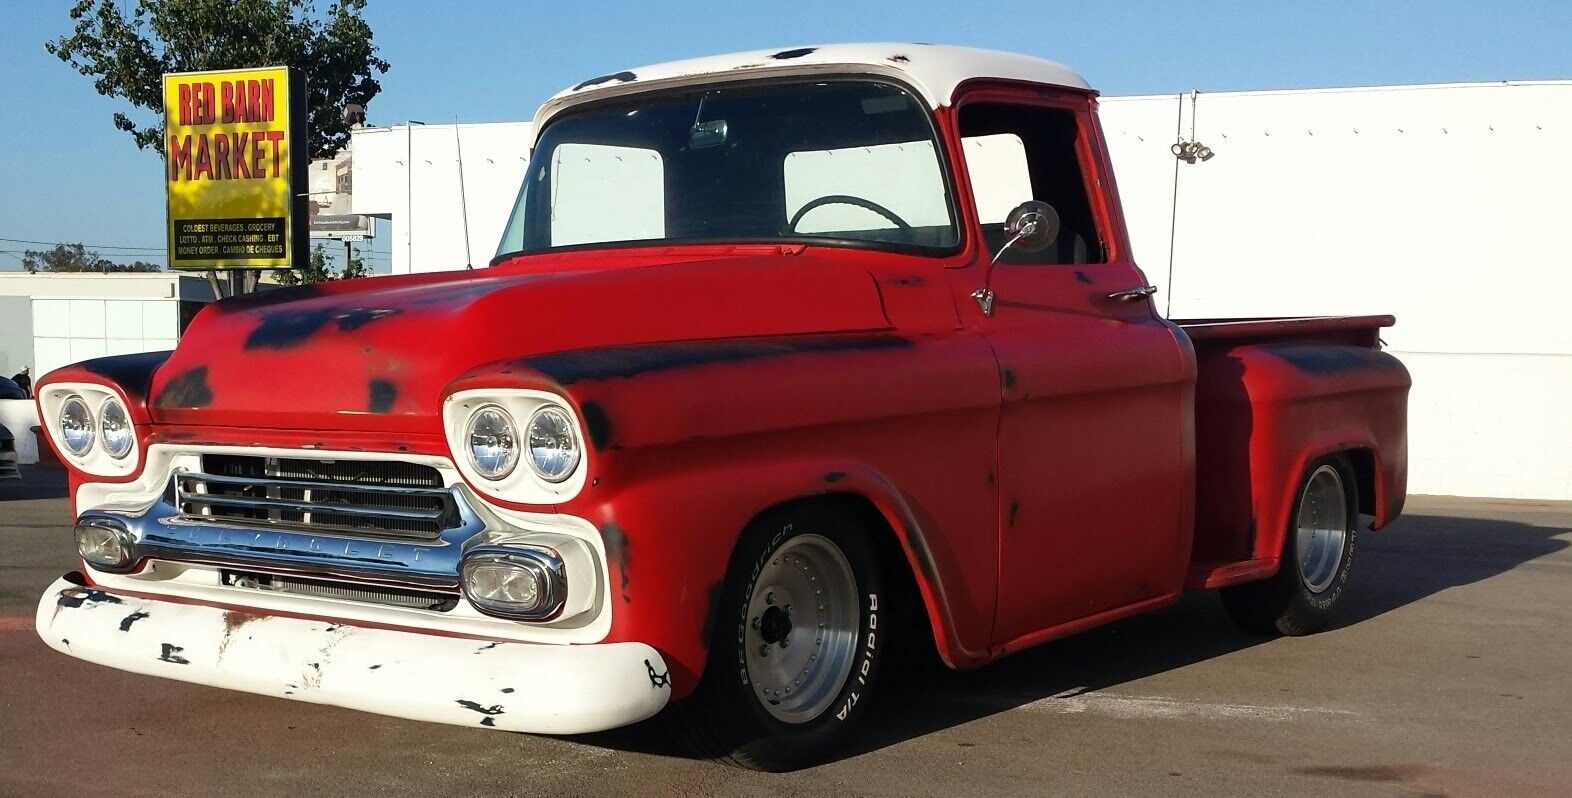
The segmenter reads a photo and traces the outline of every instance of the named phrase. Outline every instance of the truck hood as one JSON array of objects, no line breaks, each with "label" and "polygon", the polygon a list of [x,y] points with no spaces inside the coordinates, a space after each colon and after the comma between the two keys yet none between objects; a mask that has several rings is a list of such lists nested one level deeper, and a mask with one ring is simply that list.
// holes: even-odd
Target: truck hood
[{"label": "truck hood", "polygon": [[867,271],[831,254],[782,254],[778,252],[629,263],[627,257],[608,256],[606,268],[583,268],[585,256],[532,269],[529,261],[477,271],[376,278],[282,290],[221,301],[199,313],[178,347],[152,379],[148,411],[156,423],[294,429],[368,429],[391,432],[437,433],[444,386],[468,369],[497,360],[602,346],[736,337],[889,330],[877,283]]}]

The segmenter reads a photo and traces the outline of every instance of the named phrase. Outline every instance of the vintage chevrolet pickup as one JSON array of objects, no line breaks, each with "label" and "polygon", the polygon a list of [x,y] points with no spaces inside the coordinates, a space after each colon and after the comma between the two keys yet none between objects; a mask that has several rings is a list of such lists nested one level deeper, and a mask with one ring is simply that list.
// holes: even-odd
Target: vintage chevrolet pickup
[{"label": "vintage chevrolet pickup", "polygon": [[1343,596],[1364,515],[1378,529],[1398,515],[1405,499],[1407,374],[1377,338],[1392,317],[1164,320],[1131,251],[1091,88],[1065,67],[1025,56],[943,46],[882,44],[809,47],[700,59],[604,75],[557,94],[538,113],[532,160],[491,268],[330,283],[227,299],[199,313],[174,352],[103,358],[60,369],[41,379],[37,398],[51,444],[69,468],[80,568],[47,588],[36,613],[38,634],[61,653],[129,671],[415,719],[557,735],[605,730],[669,711],[706,751],[750,767],[787,769],[834,754],[866,711],[893,645],[930,645],[951,668],[975,668],[1014,651],[1172,603],[1183,590],[1221,589],[1226,609],[1248,629],[1298,635],[1325,627]]}]

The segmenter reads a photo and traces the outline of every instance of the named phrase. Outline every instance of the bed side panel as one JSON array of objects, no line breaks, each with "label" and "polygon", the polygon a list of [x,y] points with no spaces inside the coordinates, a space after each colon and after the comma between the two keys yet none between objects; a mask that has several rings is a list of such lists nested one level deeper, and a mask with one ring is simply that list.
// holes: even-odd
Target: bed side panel
[{"label": "bed side panel", "polygon": [[1220,343],[1198,345],[1197,419],[1198,509],[1194,560],[1231,561],[1278,558],[1300,476],[1311,461],[1332,452],[1355,450],[1368,451],[1376,494],[1367,501],[1378,529],[1400,513],[1406,493],[1406,407],[1410,376],[1397,359],[1374,348],[1326,343]]}]

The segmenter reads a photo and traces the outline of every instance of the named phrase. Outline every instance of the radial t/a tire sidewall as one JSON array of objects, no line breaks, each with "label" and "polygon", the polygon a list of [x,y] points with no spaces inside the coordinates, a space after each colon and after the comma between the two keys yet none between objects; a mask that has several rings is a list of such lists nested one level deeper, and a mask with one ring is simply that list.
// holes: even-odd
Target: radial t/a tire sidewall
[{"label": "radial t/a tire sidewall", "polygon": [[[1282,564],[1279,574],[1290,582],[1293,597],[1289,607],[1278,625],[1284,633],[1301,634],[1322,629],[1330,624],[1335,608],[1345,591],[1350,578],[1352,562],[1357,545],[1360,522],[1358,488],[1352,471],[1345,457],[1335,456],[1313,462],[1300,481]],[[1347,530],[1335,577],[1321,593],[1312,592],[1307,585],[1296,551],[1296,537],[1299,533],[1297,521],[1310,479],[1325,464],[1336,469],[1342,484],[1347,515]]]},{"label": "radial t/a tire sidewall", "polygon": [[[867,710],[888,641],[881,636],[889,624],[880,624],[893,608],[889,607],[885,576],[874,545],[853,521],[836,513],[803,510],[768,516],[749,529],[739,543],[721,602],[722,614],[705,676],[698,695],[703,715],[715,722],[720,753],[740,765],[767,770],[781,770],[808,765],[841,751]],[[764,566],[782,545],[801,534],[817,534],[831,541],[845,556],[855,578],[859,600],[859,624],[850,673],[829,707],[811,721],[794,724],[777,719],[760,703],[749,676],[746,661],[748,601]]]}]

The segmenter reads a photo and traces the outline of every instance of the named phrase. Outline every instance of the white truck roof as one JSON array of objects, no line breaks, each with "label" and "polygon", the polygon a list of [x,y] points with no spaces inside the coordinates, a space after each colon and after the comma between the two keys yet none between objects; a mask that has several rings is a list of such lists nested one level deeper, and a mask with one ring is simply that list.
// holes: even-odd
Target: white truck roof
[{"label": "white truck roof", "polygon": [[584,81],[555,95],[543,105],[536,117],[537,128],[560,109],[583,100],[604,98],[658,88],[754,78],[759,76],[841,73],[856,73],[889,76],[910,84],[933,109],[948,104],[960,82],[978,78],[993,78],[1047,84],[1088,91],[1092,89],[1082,76],[1059,63],[1020,54],[967,47],[906,43],[851,43],[752,51],[669,62],[610,73]]}]

